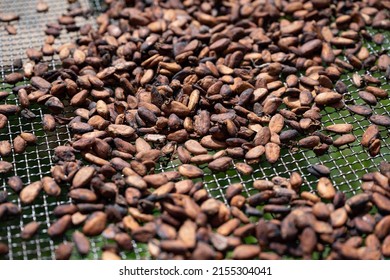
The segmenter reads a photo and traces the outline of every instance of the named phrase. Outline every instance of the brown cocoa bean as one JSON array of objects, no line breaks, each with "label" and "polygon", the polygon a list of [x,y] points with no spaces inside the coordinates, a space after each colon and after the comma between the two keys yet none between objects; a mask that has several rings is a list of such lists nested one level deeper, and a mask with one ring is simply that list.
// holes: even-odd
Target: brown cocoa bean
[{"label": "brown cocoa bean", "polygon": [[62,243],[56,248],[55,252],[55,256],[56,260],[66,260],[70,259],[72,253],[73,247],[72,243]]},{"label": "brown cocoa bean", "polygon": [[15,13],[4,13],[3,11],[0,15],[0,21],[5,22],[7,22],[14,21],[19,19],[19,15]]},{"label": "brown cocoa bean", "polygon": [[378,238],[382,240],[383,239],[390,233],[390,216],[385,216],[376,224],[375,229],[375,234]]},{"label": "brown cocoa bean", "polygon": [[378,193],[373,193],[372,197],[372,201],[376,206],[380,212],[386,213],[390,213],[390,199],[383,195]]},{"label": "brown cocoa bean", "polygon": [[72,187],[75,188],[80,188],[86,186],[91,180],[95,173],[95,168],[91,166],[85,166],[81,168],[75,175],[72,182]]},{"label": "brown cocoa bean", "polygon": [[130,137],[134,135],[135,131],[132,127],[126,125],[112,124],[110,125],[109,125],[107,129],[110,134],[117,137]]},{"label": "brown cocoa bean", "polygon": [[75,231],[72,235],[72,239],[75,245],[78,252],[82,255],[86,255],[89,253],[90,249],[90,243],[86,236],[82,233],[79,231]]},{"label": "brown cocoa bean", "polygon": [[147,182],[147,184],[148,184],[153,187],[159,187],[165,184],[169,181],[166,175],[162,173],[158,173],[160,174],[147,175],[143,177],[143,180]]},{"label": "brown cocoa bean", "polygon": [[332,183],[328,178],[324,177],[323,177],[319,179],[317,186],[317,191],[320,197],[324,198],[325,199],[333,199],[336,193],[336,191]]},{"label": "brown cocoa bean", "polygon": [[369,151],[370,156],[374,157],[375,156],[379,154],[380,152],[381,145],[381,141],[379,139],[375,139],[371,144],[369,147],[368,151]]},{"label": "brown cocoa bean", "polygon": [[302,139],[298,141],[298,146],[305,148],[310,148],[308,149],[314,148],[314,147],[319,145],[320,143],[320,138],[317,136],[307,136],[309,137],[302,138]]},{"label": "brown cocoa bean", "polygon": [[7,185],[12,188],[14,192],[18,193],[22,190],[23,186],[23,183],[19,176],[13,176],[9,178],[7,182]]},{"label": "brown cocoa bean", "polygon": [[87,219],[84,225],[82,230],[85,235],[90,236],[95,236],[99,234],[105,229],[107,220],[107,216],[104,212],[98,211],[90,215]]},{"label": "brown cocoa bean", "polygon": [[20,154],[24,152],[27,146],[27,142],[20,136],[16,136],[13,141],[13,145],[15,153]]},{"label": "brown cocoa bean", "polygon": [[238,172],[243,175],[247,176],[252,174],[253,172],[253,168],[249,165],[248,164],[239,162],[240,163],[235,163],[235,166]]},{"label": "brown cocoa bean", "polygon": [[279,114],[275,114],[270,120],[269,125],[269,129],[272,131],[270,132],[280,133],[284,126],[284,118],[283,116]]},{"label": "brown cocoa bean", "polygon": [[55,237],[63,235],[67,229],[71,226],[71,216],[69,215],[64,215],[50,226],[48,229],[48,235],[51,237]]},{"label": "brown cocoa bean", "polygon": [[261,145],[259,145],[249,150],[245,155],[245,159],[249,161],[258,160],[259,160],[261,156],[265,153],[265,147]]},{"label": "brown cocoa bean", "polygon": [[353,113],[363,116],[370,116],[372,114],[372,110],[368,107],[363,105],[351,105],[347,106],[347,109]]},{"label": "brown cocoa bean", "polygon": [[330,216],[331,212],[326,204],[322,202],[317,202],[312,208],[313,213],[316,217],[317,219],[324,220],[328,220],[329,216]]},{"label": "brown cocoa bean", "polygon": [[265,153],[267,161],[272,164],[274,163],[279,159],[280,155],[280,146],[274,143],[273,143],[270,142],[265,145]]},{"label": "brown cocoa bean", "polygon": [[347,221],[348,219],[347,211],[343,208],[339,208],[331,213],[330,217],[332,226],[335,228],[343,226]]},{"label": "brown cocoa bean", "polygon": [[77,201],[81,202],[92,203],[96,201],[97,200],[97,196],[93,191],[86,189],[80,188],[76,188],[78,189],[74,189],[69,192],[69,197]]},{"label": "brown cocoa bean", "polygon": [[19,106],[15,105],[7,104],[1,104],[0,107],[0,114],[8,116],[9,115],[14,115],[18,113],[19,113],[20,109]]},{"label": "brown cocoa bean", "polygon": [[316,39],[309,41],[302,45],[299,49],[300,53],[305,56],[309,56],[321,49],[322,45],[322,44],[321,40],[317,39]]},{"label": "brown cocoa bean", "polygon": [[365,91],[359,91],[358,96],[369,105],[371,105],[375,106],[377,104],[377,100],[375,96],[369,92]]},{"label": "brown cocoa bean", "polygon": [[4,80],[5,83],[12,84],[12,85],[16,84],[21,81],[23,80],[23,75],[20,73],[14,72],[16,73],[11,73],[7,75],[5,75]]},{"label": "brown cocoa bean", "polygon": [[322,92],[316,96],[314,100],[315,100],[316,104],[321,105],[328,105],[333,104],[341,100],[342,99],[342,95],[338,93],[334,92]]},{"label": "brown cocoa bean", "polygon": [[308,168],[309,173],[310,173],[315,176],[319,178],[322,177],[329,177],[330,175],[330,169],[327,167],[323,165],[317,164],[318,165],[313,165]]},{"label": "brown cocoa bean", "polygon": [[317,243],[317,237],[315,232],[312,228],[308,227],[306,227],[302,232],[302,233],[300,236],[300,245],[304,254],[310,254],[315,250]]},{"label": "brown cocoa bean", "polygon": [[181,175],[190,178],[196,178],[203,177],[204,173],[201,169],[195,166],[187,164],[183,164],[178,167],[178,170]]},{"label": "brown cocoa bean", "polygon": [[334,132],[340,134],[350,133],[352,131],[353,127],[351,124],[333,124],[335,125],[330,125],[325,128],[327,131]]},{"label": "brown cocoa bean", "polygon": [[367,91],[371,93],[377,97],[380,98],[387,98],[388,96],[388,94],[386,90],[376,87],[371,86],[367,86],[366,88],[366,92]]},{"label": "brown cocoa bean", "polygon": [[366,147],[370,146],[373,141],[379,136],[379,130],[377,126],[375,125],[370,125],[363,134],[361,142],[362,146]]},{"label": "brown cocoa bean", "polygon": [[19,196],[20,199],[23,204],[30,204],[34,202],[34,201],[38,196],[43,186],[42,185],[41,181],[37,181],[37,182],[32,183],[23,188],[20,193]]},{"label": "brown cocoa bean", "polygon": [[43,122],[43,127],[45,131],[54,131],[56,127],[56,123],[54,118],[53,116],[48,114],[44,114],[42,124]]},{"label": "brown cocoa bean", "polygon": [[211,171],[216,172],[224,172],[228,170],[232,163],[232,158],[228,157],[221,157],[214,160],[208,164],[208,167]]},{"label": "brown cocoa bean", "polygon": [[385,115],[373,115],[370,117],[370,121],[377,125],[388,127],[390,126],[390,117]]},{"label": "brown cocoa bean", "polygon": [[7,124],[8,122],[8,120],[6,116],[2,114],[0,114],[0,129],[4,128]]},{"label": "brown cocoa bean", "polygon": [[381,247],[381,250],[384,257],[389,257],[390,255],[390,236],[387,236],[384,240]]},{"label": "brown cocoa bean", "polygon": [[46,176],[41,179],[42,185],[45,192],[50,196],[59,196],[61,192],[61,189],[52,177],[50,177]]},{"label": "brown cocoa bean", "polygon": [[195,155],[206,154],[207,154],[207,149],[206,149],[198,142],[194,140],[189,140],[184,143],[184,147],[190,152]]},{"label": "brown cocoa bean", "polygon": [[339,137],[335,140],[333,142],[333,146],[338,147],[342,146],[343,145],[350,144],[354,142],[355,142],[356,138],[354,135],[350,134],[345,134]]},{"label": "brown cocoa bean", "polygon": [[6,157],[10,155],[11,154],[11,150],[12,150],[10,142],[6,140],[0,142],[0,154],[2,157]]},{"label": "brown cocoa bean", "polygon": [[239,260],[252,259],[256,257],[260,254],[261,250],[259,246],[257,245],[241,245],[237,247],[236,247],[233,252],[232,258],[235,259]]},{"label": "brown cocoa bean", "polygon": [[40,226],[40,223],[35,221],[32,221],[24,226],[23,230],[21,232],[21,238],[25,240],[28,240],[32,238],[37,232]]}]

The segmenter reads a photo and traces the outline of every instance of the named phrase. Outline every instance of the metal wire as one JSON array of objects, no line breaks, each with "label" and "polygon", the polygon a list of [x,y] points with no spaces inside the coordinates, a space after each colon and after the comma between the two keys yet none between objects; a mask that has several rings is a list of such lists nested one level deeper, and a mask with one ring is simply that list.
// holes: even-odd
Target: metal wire
[{"label": "metal wire", "polygon": [[[329,153],[317,157],[312,151],[283,148],[280,160],[273,165],[264,161],[257,165],[252,175],[245,176],[237,172],[235,167],[223,174],[213,174],[205,166],[201,166],[205,171],[204,186],[209,194],[227,204],[225,190],[231,184],[240,182],[243,186],[243,195],[248,196],[255,192],[252,185],[255,179],[269,179],[274,176],[289,177],[293,171],[299,172],[304,180],[303,189],[314,192],[317,180],[306,168],[314,164],[324,164],[331,169],[331,177],[337,189],[348,194],[354,194],[359,191],[360,179],[362,175],[378,168],[379,164],[382,160],[389,160],[390,150],[389,129],[381,128],[382,146],[381,153],[375,157],[370,157],[367,150],[362,148],[358,141],[340,148],[330,147]],[[64,194],[58,198],[49,197],[44,194],[31,206],[22,206],[17,196],[6,184],[6,178],[0,178],[0,189],[7,191],[10,200],[22,208],[21,218],[4,222],[0,228],[0,242],[6,242],[10,249],[7,259],[54,259],[54,251],[58,244],[71,238],[70,234],[61,239],[50,239],[47,234],[47,229],[55,220],[53,209],[57,206],[71,201]],[[53,132],[47,133],[43,130],[41,122],[44,112],[38,105],[31,109],[38,117],[32,121],[27,121],[19,117],[10,117],[6,128],[0,131],[0,140],[12,140],[23,131],[33,131],[38,137],[38,144],[33,147],[28,147],[26,153],[18,155],[13,152],[6,160],[14,164],[14,174],[22,179],[24,184],[28,184],[48,175],[52,166],[53,148],[65,144],[71,137],[67,126],[60,126]],[[7,35],[3,28],[0,28],[0,73],[2,81],[6,74],[16,71],[11,64],[15,58],[26,58],[25,50],[29,47],[39,48],[43,43],[45,23],[56,21],[57,17],[66,11],[66,0],[56,0],[48,1],[50,8],[47,13],[39,14],[35,12],[35,1],[23,0],[19,1],[0,1],[0,10],[6,12],[17,12],[22,17],[16,24],[19,33],[14,36]],[[354,134],[359,140],[370,122],[363,117],[352,114],[345,109],[339,110],[324,108],[322,123],[323,127],[337,123],[351,123],[354,127]],[[25,241],[20,238],[21,229],[30,221],[40,221],[42,230],[31,240]],[[139,244],[133,240],[134,252],[121,254],[122,259],[150,259],[145,243]],[[349,103],[363,104],[358,95],[359,89],[352,85],[350,72],[341,78],[348,86]],[[91,238],[91,253],[85,258],[96,259],[100,257],[102,245],[108,242],[102,237]],[[382,100],[375,106],[370,106],[375,113],[389,115],[390,100]],[[92,9],[98,12],[102,9],[99,0],[80,0],[82,7]],[[167,164],[160,164],[155,172],[161,172],[178,169],[179,161],[174,159]],[[56,46],[76,38],[77,32],[64,32],[56,42]],[[54,70],[58,62],[58,56],[44,58]],[[372,74],[381,80],[383,89],[389,90],[385,77]],[[366,45],[372,54],[381,50],[368,42]],[[94,20],[77,17],[77,24],[82,24],[87,21],[94,25]],[[10,95],[5,102],[11,104],[19,103],[14,95]],[[11,86],[1,82],[0,91],[11,91]],[[390,48],[388,35],[381,49]],[[82,258],[75,252],[72,258]]]}]

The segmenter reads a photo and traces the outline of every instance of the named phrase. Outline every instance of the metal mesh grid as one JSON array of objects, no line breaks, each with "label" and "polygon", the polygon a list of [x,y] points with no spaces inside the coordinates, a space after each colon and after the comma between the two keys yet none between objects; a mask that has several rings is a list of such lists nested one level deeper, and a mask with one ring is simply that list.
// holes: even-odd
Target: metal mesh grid
[{"label": "metal mesh grid", "polygon": [[[375,157],[370,157],[367,150],[363,149],[358,141],[340,148],[331,147],[329,153],[318,157],[312,151],[283,148],[281,152],[282,157],[276,164],[272,165],[264,161],[254,168],[254,173],[249,176],[240,175],[234,168],[223,174],[213,174],[203,165],[205,175],[203,179],[205,188],[211,195],[227,204],[225,193],[226,188],[231,184],[241,182],[244,188],[243,194],[248,196],[256,192],[251,185],[255,179],[269,179],[275,176],[289,177],[292,172],[296,171],[300,173],[304,180],[303,190],[314,191],[317,179],[306,170],[311,164],[323,164],[329,167],[331,171],[331,177],[337,189],[348,194],[353,194],[359,191],[360,179],[362,175],[377,168],[382,160],[389,160],[390,150],[389,129],[381,127],[382,146],[381,153]],[[54,220],[53,209],[58,205],[70,200],[64,195],[58,198],[51,198],[44,194],[31,206],[22,206],[17,196],[7,187],[5,178],[0,178],[0,188],[7,191],[9,195],[9,200],[22,207],[22,214],[20,219],[14,219],[6,222],[0,228],[0,241],[6,242],[11,247],[6,259],[53,259],[55,246],[66,240],[70,240],[71,232],[61,239],[50,239],[47,235],[47,229]],[[48,174],[52,165],[52,150],[57,146],[65,143],[71,138],[67,126],[61,126],[51,133],[43,132],[41,121],[44,111],[37,106],[31,109],[37,116],[36,120],[30,122],[18,117],[10,117],[7,127],[0,131],[0,140],[11,140],[22,131],[33,131],[38,137],[38,146],[28,147],[26,153],[19,155],[14,154],[4,159],[13,163],[14,167],[14,175],[19,175],[25,184],[33,182]],[[22,18],[15,24],[18,29],[18,35],[10,36],[0,27],[0,73],[2,80],[6,74],[15,71],[12,66],[12,61],[16,58],[25,58],[25,49],[29,47],[39,48],[42,44],[44,25],[48,22],[55,22],[57,17],[66,11],[66,0],[56,0],[49,3],[50,9],[48,13],[38,15],[35,11],[35,1],[22,0],[15,3],[6,3],[0,2],[0,10],[7,12],[18,12]],[[353,133],[359,140],[370,122],[363,117],[352,114],[347,109],[337,110],[327,107],[323,111],[322,127],[337,123],[351,123],[354,127]],[[24,225],[33,220],[41,222],[41,230],[32,240],[24,241],[20,238],[20,232]],[[351,79],[352,73],[344,74],[342,79],[348,86],[348,92],[346,96],[349,104],[364,104],[358,96],[359,89],[352,85]],[[134,252],[120,254],[123,259],[146,259],[150,258],[145,244],[138,244],[133,241]],[[84,258],[91,259],[99,259],[101,251],[100,247],[107,241],[100,237],[91,238],[91,253]],[[371,107],[375,113],[389,115],[390,107],[390,101],[386,99]],[[370,43],[366,44],[372,54],[390,48],[389,36],[386,36],[384,44],[379,48]],[[158,166],[157,173],[176,169],[179,163],[177,159]],[[55,45],[68,42],[77,35],[77,32],[68,33],[63,31]],[[99,0],[91,1],[84,0],[80,2],[83,8],[90,8],[100,12]],[[386,78],[377,74],[372,74],[381,80],[381,87],[390,91],[390,86],[386,84]],[[54,68],[59,59],[55,56],[44,58]],[[10,95],[5,103],[16,104],[17,100],[14,95]],[[11,85],[1,83],[0,90],[11,91]],[[78,17],[77,24],[81,24],[87,20]],[[75,252],[72,258],[77,259],[81,257]],[[88,19],[89,23],[94,23],[92,19]]]}]

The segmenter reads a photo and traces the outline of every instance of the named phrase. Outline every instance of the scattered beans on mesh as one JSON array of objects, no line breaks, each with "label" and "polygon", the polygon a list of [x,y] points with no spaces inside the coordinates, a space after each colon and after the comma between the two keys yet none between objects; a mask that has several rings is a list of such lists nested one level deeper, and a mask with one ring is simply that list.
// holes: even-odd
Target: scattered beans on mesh
[{"label": "scattered beans on mesh", "polygon": [[[361,193],[348,197],[327,177],[319,177],[317,185],[312,185],[313,191],[309,192],[302,189],[304,181],[300,174],[293,172],[289,178],[276,176],[269,180],[265,179],[253,181],[253,189],[257,191],[245,199],[243,184],[237,183],[227,186],[225,192],[230,208],[222,202],[210,196],[203,187],[203,183],[180,179],[178,172],[173,171],[152,175],[139,176],[130,167],[124,167],[122,173],[125,177],[115,175],[115,183],[102,181],[102,167],[84,167],[73,172],[73,179],[62,173],[63,177],[54,177],[57,182],[61,184],[61,180],[72,181],[71,190],[72,203],[57,206],[53,213],[59,218],[48,228],[48,234],[53,237],[61,236],[69,229],[82,225],[82,229],[73,233],[72,240],[58,247],[56,253],[57,259],[69,258],[73,247],[82,255],[86,255],[90,250],[89,236],[102,235],[106,238],[115,241],[115,245],[105,249],[102,258],[107,259],[119,258],[119,251],[132,251],[132,240],[147,244],[152,257],[160,259],[220,259],[226,257],[226,252],[233,251],[234,259],[279,259],[286,255],[298,258],[310,259],[315,252],[323,253],[327,247],[331,249],[326,259],[379,259],[389,256],[390,201],[389,197],[390,163],[382,162],[379,170],[362,176]],[[23,203],[30,203],[45,183],[38,181],[23,188],[20,194]],[[28,239],[35,235],[40,223],[32,222],[21,231],[22,238]],[[0,206],[0,213],[7,215],[8,207],[18,207],[8,202],[3,202]],[[246,245],[243,240],[250,235],[258,239],[256,244]],[[328,176],[328,172],[324,166],[312,166],[315,171]],[[158,216],[152,215],[156,209],[162,213]],[[257,221],[253,223],[249,217],[258,217]],[[371,211],[374,207],[379,211],[375,215]],[[58,176],[58,164],[53,171]],[[272,218],[265,218],[267,213],[272,214]],[[66,164],[76,163],[75,159]],[[85,188],[88,183],[92,188]]]},{"label": "scattered beans on mesh", "polygon": [[[55,253],[57,259],[69,259],[74,249],[84,256],[90,251],[89,237],[99,235],[116,242],[103,248],[102,259],[120,259],[119,251],[132,251],[132,240],[147,244],[151,257],[161,259],[223,259],[230,250],[234,259],[278,259],[286,255],[308,259],[316,252],[322,253],[329,247],[328,259],[378,259],[390,256],[390,207],[389,192],[390,164],[383,161],[379,170],[362,176],[361,193],[347,198],[332,181],[330,169],[322,165],[312,165],[307,171],[320,179],[312,192],[301,190],[304,180],[296,171],[288,178],[277,177],[252,182],[255,193],[247,197],[241,183],[229,185],[225,191],[230,207],[209,195],[202,182],[191,180],[204,177],[206,167],[213,173],[225,172],[235,166],[242,175],[249,175],[254,171],[250,165],[265,161],[275,164],[284,148],[296,147],[313,150],[318,156],[326,153],[332,144],[335,148],[353,144],[356,140],[353,124],[339,123],[322,127],[321,112],[324,107],[343,108],[368,119],[372,123],[363,134],[361,142],[371,156],[379,155],[381,144],[379,127],[390,126],[388,116],[374,114],[369,106],[389,97],[388,93],[379,87],[381,82],[370,74],[353,76],[353,84],[360,89],[359,96],[368,105],[344,104],[344,96],[349,90],[339,78],[344,73],[363,69],[372,72],[382,72],[390,79],[390,57],[385,53],[371,53],[363,44],[363,39],[381,45],[380,35],[371,36],[366,27],[389,29],[388,1],[362,1],[357,5],[345,1],[315,0],[239,3],[158,1],[152,6],[143,1],[137,1],[135,6],[127,7],[124,1],[106,1],[109,8],[97,18],[98,30],[89,25],[77,26],[74,18],[90,14],[76,2],[54,23],[47,24],[44,48],[26,50],[29,61],[24,63],[22,75],[10,74],[5,77],[6,83],[15,84],[25,78],[31,79],[31,85],[13,87],[21,106],[0,104],[0,124],[7,121],[9,115],[20,114],[28,120],[36,117],[28,108],[36,102],[48,110],[42,120],[45,131],[54,131],[58,125],[67,124],[73,139],[68,145],[55,148],[51,176],[24,186],[19,177],[9,178],[9,185],[19,196],[23,205],[31,204],[40,196],[42,188],[49,196],[58,196],[65,189],[72,202],[55,208],[54,213],[58,218],[47,230],[50,237],[62,236],[68,229],[77,228],[71,240],[58,246]],[[69,31],[79,31],[80,37],[57,48],[51,47],[63,28]],[[156,163],[163,159],[171,160],[177,158],[181,163],[177,170],[155,173]],[[27,145],[37,141],[29,135],[20,134],[13,141],[15,152],[23,153]],[[5,201],[0,206],[0,219],[20,214],[19,206]],[[52,71],[42,58],[57,52],[63,65]],[[0,160],[0,173],[10,173],[14,165]],[[39,225],[33,224],[23,230],[26,238],[34,235]],[[256,238],[256,244],[246,245],[243,240],[250,235]],[[68,103],[74,108],[72,117],[63,114]],[[7,154],[8,142],[0,144],[0,152]],[[9,22],[11,17],[2,15],[0,20]],[[378,214],[370,214],[373,207],[378,209]],[[250,217],[258,217],[258,222],[251,222]],[[340,60],[339,55],[347,57],[348,61]]]}]

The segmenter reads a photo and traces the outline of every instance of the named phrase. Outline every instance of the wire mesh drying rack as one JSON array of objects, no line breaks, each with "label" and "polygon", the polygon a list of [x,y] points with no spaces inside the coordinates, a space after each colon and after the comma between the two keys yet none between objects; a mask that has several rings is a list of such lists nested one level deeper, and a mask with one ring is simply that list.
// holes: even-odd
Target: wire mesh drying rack
[{"label": "wire mesh drying rack", "polygon": [[[289,177],[292,172],[297,171],[303,176],[305,190],[314,191],[317,179],[308,172],[307,168],[313,164],[323,164],[330,168],[332,179],[337,189],[348,194],[359,192],[360,179],[363,174],[378,169],[379,163],[384,160],[390,160],[390,142],[389,129],[381,127],[382,146],[381,153],[375,157],[370,157],[367,150],[363,149],[358,141],[339,149],[332,146],[327,154],[317,157],[312,151],[282,149],[280,160],[274,166],[264,161],[254,167],[254,174],[244,177],[233,168],[224,174],[214,174],[205,168],[204,186],[211,195],[227,204],[225,193],[227,186],[233,183],[241,182],[244,187],[244,195],[254,194],[252,184],[255,179],[271,178],[275,176]],[[65,240],[70,240],[70,232],[64,238],[52,239],[47,236],[47,229],[54,220],[53,210],[56,206],[69,201],[65,194],[55,199],[42,194],[34,205],[22,206],[18,198],[6,184],[6,178],[0,178],[0,190],[8,191],[9,199],[23,209],[20,218],[0,223],[0,241],[8,244],[9,252],[4,259],[54,259],[54,252],[57,245]],[[19,34],[12,36],[7,35],[2,22],[0,28],[0,82],[8,74],[17,70],[12,66],[15,58],[26,59],[25,50],[30,47],[38,48],[42,45],[45,23],[55,22],[58,16],[65,12],[67,7],[66,0],[48,0],[50,8],[47,13],[37,14],[35,10],[36,1],[21,0],[19,1],[0,1],[0,11],[9,12],[17,12],[21,18],[15,25]],[[18,155],[13,152],[6,160],[14,164],[14,175],[18,175],[25,185],[48,175],[52,164],[53,148],[65,144],[71,137],[67,125],[60,126],[53,132],[47,133],[43,130],[41,122],[44,111],[38,105],[30,109],[37,117],[31,122],[19,117],[10,117],[7,126],[0,131],[0,140],[13,140],[21,131],[34,132],[38,137],[38,144],[33,147],[28,147],[26,153]],[[325,126],[337,123],[351,123],[354,127],[353,133],[359,140],[370,122],[364,117],[352,114],[346,109],[325,108],[323,112],[322,125]],[[352,85],[352,72],[342,76],[342,80],[348,85],[348,92],[345,96],[347,104],[364,104],[358,97],[359,89]],[[21,240],[20,233],[23,226],[32,221],[41,221],[40,232],[32,239],[27,241]],[[124,259],[150,259],[145,244],[138,244],[133,241],[134,251],[120,256]],[[84,259],[100,259],[101,246],[107,242],[103,237],[91,238],[91,252]],[[390,99],[379,101],[372,109],[377,114],[390,115]],[[390,49],[390,32],[386,32],[385,41],[380,47],[366,42],[369,51],[374,53]],[[101,7],[98,0],[78,0],[83,8],[91,9],[92,13],[99,13]],[[76,38],[77,32],[68,33],[64,30],[55,45],[59,45]],[[177,159],[165,164],[161,163],[156,172],[175,170],[179,163]],[[45,61],[54,69],[60,60],[56,55],[52,57],[45,57]],[[382,88],[389,91],[390,87],[385,78],[377,73],[371,74],[380,79]],[[76,22],[81,25],[87,21],[94,25],[93,16],[88,19],[77,17]],[[12,86],[3,82],[0,86],[0,91],[11,92]],[[2,103],[17,104],[17,98],[12,94]],[[71,258],[78,259],[82,257],[74,252]],[[359,74],[365,74],[363,69]],[[27,84],[27,80],[21,83]]]}]

